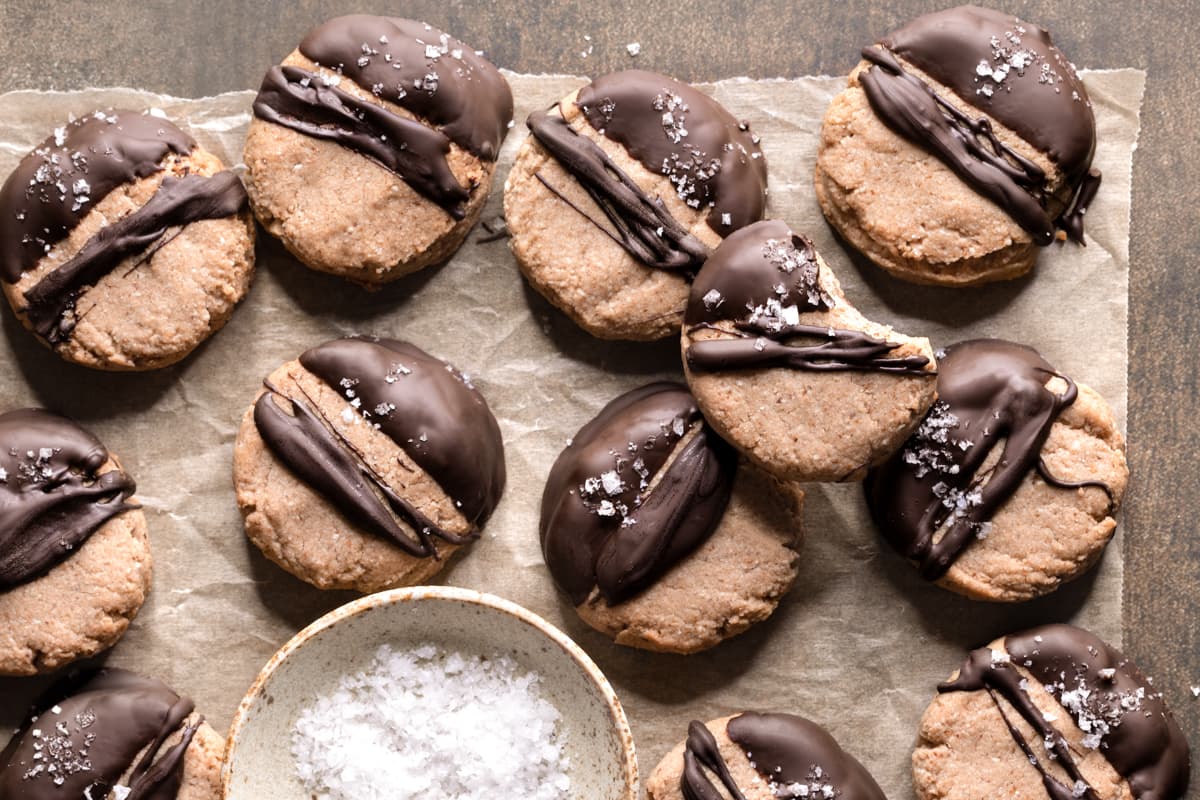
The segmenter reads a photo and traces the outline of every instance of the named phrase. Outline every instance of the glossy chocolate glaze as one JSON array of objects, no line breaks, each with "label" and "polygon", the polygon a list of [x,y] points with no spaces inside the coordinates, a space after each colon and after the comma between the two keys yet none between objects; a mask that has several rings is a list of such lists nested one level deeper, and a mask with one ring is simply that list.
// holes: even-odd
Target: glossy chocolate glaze
[{"label": "glossy chocolate glaze", "polygon": [[44,256],[52,246],[66,237],[96,204],[114,189],[159,171],[168,154],[186,155],[195,148],[196,142],[162,117],[130,111],[93,112],[60,128],[23,159],[0,190],[0,277],[14,284]]},{"label": "glossy chocolate glaze", "polygon": [[[603,136],[619,144],[650,171],[668,177],[680,199],[693,208],[708,209],[707,224],[722,237],[761,218],[765,208],[767,185],[766,165],[755,136],[716,101],[688,85],[660,74],[632,69],[605,75],[579,90],[575,103],[590,126]],[[695,273],[709,253],[707,248],[666,211],[659,199],[648,195],[593,142],[570,128],[556,112],[535,112],[526,122],[535,138],[582,184],[616,230],[615,239],[647,266]],[[592,222],[613,235],[598,219]]]},{"label": "glossy chocolate glaze", "polygon": [[211,177],[188,175],[181,178],[166,177],[158,190],[143,207],[100,229],[75,256],[52,271],[24,294],[25,305],[21,310],[27,314],[34,331],[52,344],[58,344],[68,338],[76,323],[73,313],[79,296],[130,256],[145,253],[139,264],[148,261],[158,249],[167,243],[159,241],[171,227],[183,226],[201,220],[229,217],[240,213],[247,201],[246,192],[238,176],[230,171],[223,171]]},{"label": "glossy chocolate glaze", "polygon": [[[1158,693],[1134,663],[1090,632],[1068,625],[1048,625],[1005,637],[1005,655],[983,647],[970,653],[956,678],[937,687],[940,692],[987,691],[1028,762],[1038,771],[1051,800],[1095,799],[1099,797],[1080,773],[1073,750],[1061,733],[1031,700],[1021,668],[1026,671],[1060,703],[1085,736],[1081,748],[1097,750],[1129,784],[1133,796],[1139,800],[1177,800],[1184,796],[1191,773],[1187,740]],[[1008,709],[1014,709],[1046,744],[1029,745]],[[1066,783],[1047,767],[1048,763],[1057,763],[1069,777]]]},{"label": "glossy chocolate glaze", "polygon": [[495,161],[512,120],[513,102],[509,86],[497,68],[471,47],[431,26],[411,19],[368,15],[352,15],[333,18],[309,32],[298,48],[301,54],[317,64],[337,72],[384,100],[395,104],[432,123],[452,141],[485,161]]},{"label": "glossy chocolate glaze", "polygon": [[[731,741],[740,748],[777,797],[835,797],[841,800],[885,800],[885,795],[870,774],[821,727],[799,716],[788,714],[746,712],[727,722],[726,732]],[[684,754],[684,770],[681,780],[681,790],[685,800],[721,800],[722,796],[702,767],[714,775],[734,800],[745,800],[745,796],[735,782],[712,734],[701,722],[691,722]]]},{"label": "glossy chocolate glaze", "polygon": [[[991,9],[963,6],[922,16],[881,39],[878,46],[865,49],[862,56],[874,65],[860,74],[861,83],[876,114],[900,134],[930,150],[975,190],[1001,207],[1041,246],[1052,242],[1056,225],[1082,243],[1082,220],[1080,194],[1085,185],[1099,185],[1099,173],[1088,174],[1095,146],[1095,122],[1090,100],[1078,75],[1043,28]],[[988,116],[1010,129],[1052,160],[1064,173],[1071,198],[1062,216],[1053,220],[1046,210],[1050,201],[1043,171],[999,141],[992,132]],[[907,69],[906,64],[917,68],[988,117],[971,118],[941,98],[921,78]]]},{"label": "glossy chocolate glaze", "polygon": [[595,587],[611,606],[637,595],[709,538],[722,517],[731,492],[736,465],[735,453],[706,426],[686,386],[664,382],[645,385],[613,400],[576,434],[551,469],[542,498],[540,528],[543,556],[554,579],[576,606],[585,602]]},{"label": "glossy chocolate glaze", "polygon": [[[351,412],[389,437],[440,486],[473,529],[465,536],[454,535],[428,518],[388,487],[306,398],[286,397],[290,415],[272,397],[285,398],[271,385],[255,404],[254,419],[267,446],[293,471],[362,528],[393,541],[415,557],[437,557],[433,536],[458,545],[476,538],[498,502],[505,484],[505,467],[500,429],[481,395],[453,368],[410,344],[388,339],[349,338],[331,341],[303,353],[300,364],[346,398]],[[411,536],[397,522],[397,517],[412,526]]]},{"label": "glossy chocolate glaze", "polygon": [[[32,716],[26,720],[0,756],[0,800],[58,800],[106,797],[128,771],[126,800],[175,800],[183,777],[184,755],[200,723],[183,725],[194,709],[192,701],[173,692],[159,681],[119,669],[108,668],[82,673],[55,686],[39,700]],[[182,732],[180,742],[164,750],[165,739]],[[139,760],[138,753],[148,750]]]},{"label": "glossy chocolate glaze", "polygon": [[470,197],[470,189],[461,185],[451,171],[447,159],[451,140],[444,134],[419,122],[398,115],[379,105],[361,99],[325,82],[317,74],[292,66],[275,66],[267,72],[253,106],[255,116],[311,137],[329,140],[369,158],[401,178],[420,194],[440,206],[457,220],[466,217],[463,205]]},{"label": "glossy chocolate glaze", "polygon": [[[888,354],[900,346],[857,331],[801,324],[798,317],[803,313],[829,310],[835,302],[820,286],[818,258],[809,239],[793,233],[783,221],[761,221],[730,235],[709,258],[693,283],[684,322],[690,333],[702,329],[720,330],[725,336],[692,342],[685,353],[689,368],[700,372],[776,367],[823,371],[865,370],[933,376],[926,369],[929,360],[922,356],[895,357]],[[718,323],[733,323],[733,331],[718,327]]]},{"label": "glossy chocolate glaze", "polygon": [[[883,465],[871,471],[864,484],[871,515],[892,546],[919,565],[922,575],[931,580],[941,577],[976,538],[986,536],[990,520],[1034,469],[1049,484],[1070,490],[1090,485],[1104,490],[1113,501],[1112,491],[1100,481],[1068,482],[1053,477],[1041,458],[1041,450],[1057,417],[1078,397],[1075,383],[1057,371],[1032,348],[1001,340],[980,338],[950,346],[939,360],[937,386],[939,399],[904,447]],[[984,474],[980,472],[991,451],[1002,444],[1000,460]],[[1045,384],[1056,376],[1068,384],[1062,395],[1052,392]],[[945,531],[941,539],[934,541],[937,532]]]},{"label": "glossy chocolate glaze", "polygon": [[109,454],[99,440],[72,421],[40,409],[22,409],[0,414],[0,591],[33,580],[77,550],[103,523],[138,506],[127,501],[136,489],[133,479],[119,469],[96,474],[109,460]]}]

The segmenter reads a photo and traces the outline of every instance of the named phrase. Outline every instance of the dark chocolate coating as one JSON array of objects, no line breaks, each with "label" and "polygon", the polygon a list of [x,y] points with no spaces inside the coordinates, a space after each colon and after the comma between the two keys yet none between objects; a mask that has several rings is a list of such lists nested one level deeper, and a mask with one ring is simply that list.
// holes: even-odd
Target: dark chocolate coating
[{"label": "dark chocolate coating", "polygon": [[[0,755],[0,800],[70,800],[105,797],[124,773],[132,771],[127,800],[175,800],[183,777],[184,755],[200,723],[183,727],[194,708],[192,701],[173,692],[160,681],[118,669],[108,668],[82,673],[55,686],[39,700],[33,712]],[[164,740],[182,730],[182,740],[163,752]],[[139,760],[137,755],[148,747],[148,752]]]},{"label": "dark chocolate coating", "polygon": [[460,147],[487,161],[495,161],[512,120],[513,102],[510,88],[498,69],[473,48],[429,25],[409,19],[368,15],[351,15],[333,18],[307,33],[298,50],[313,62],[346,76],[362,88],[429,121]]},{"label": "dark chocolate coating", "polygon": [[[1070,625],[1048,625],[1005,637],[1004,646],[1012,661],[994,657],[988,647],[973,651],[960,668],[958,677],[939,686],[938,692],[987,691],[1031,765],[1038,770],[1051,800],[1097,799],[1096,793],[1089,785],[1083,795],[1073,792],[1075,781],[1086,783],[1063,736],[1035,706],[1023,685],[1025,680],[1016,667],[1024,668],[1057,700],[1086,734],[1083,747],[1097,749],[1129,785],[1133,796],[1139,800],[1178,800],[1184,796],[1190,777],[1190,760],[1187,740],[1160,695],[1133,662],[1093,634]],[[996,697],[1003,697],[1048,744],[1047,748],[1029,746]],[[1051,758],[1067,772],[1073,784],[1069,787],[1050,774],[1044,763]]]},{"label": "dark chocolate coating", "polygon": [[[840,800],[886,800],[883,791],[860,763],[843,749],[823,728],[804,718],[790,714],[746,712],[732,719],[726,725],[727,736],[744,752],[754,768],[780,797],[836,797]],[[702,723],[692,722],[684,754],[685,767],[681,780],[681,789],[685,800],[720,800],[721,795],[700,766],[704,766],[717,777],[734,800],[745,800],[740,788],[736,786],[714,738]],[[796,794],[803,789],[808,791],[804,794]]]},{"label": "dark chocolate coating", "polygon": [[[775,367],[811,370],[861,370],[928,375],[928,359],[922,356],[894,357],[888,354],[900,346],[857,331],[799,324],[800,313],[828,310],[834,302],[820,286],[818,258],[810,240],[792,232],[784,222],[769,220],[758,222],[728,236],[706,262],[693,283],[685,316],[685,326],[692,331],[717,328],[717,323],[733,323],[735,332],[719,329],[728,336],[693,342],[685,352],[689,368],[700,372]],[[820,340],[819,344],[792,343],[795,338]]]},{"label": "dark chocolate coating", "polygon": [[463,204],[470,198],[470,190],[460,185],[450,169],[447,159],[451,140],[444,134],[419,122],[400,116],[377,104],[365,101],[334,86],[326,86],[319,75],[293,66],[275,66],[267,72],[252,107],[257,117],[314,138],[326,139],[369,158],[401,178],[420,194],[440,206],[456,219],[465,218]]},{"label": "dark chocolate coating", "polygon": [[[1072,66],[1041,27],[991,9],[963,6],[922,16],[880,40],[879,46],[865,49],[862,56],[875,65],[862,72],[859,79],[876,114],[901,135],[930,150],[978,192],[1004,209],[1040,246],[1052,242],[1056,225],[1082,243],[1082,212],[1091,198],[1083,198],[1083,187],[1099,185],[1099,172],[1089,171],[1095,147],[1095,120],[1085,87]],[[986,113],[1050,158],[1065,174],[1070,200],[1059,219],[1049,217],[1046,178],[1041,169],[1002,143],[992,132],[988,118],[972,119],[938,96],[923,80],[905,68],[908,63],[948,88],[964,102]]]},{"label": "dark chocolate coating", "polygon": [[[652,585],[661,575],[708,539],[721,519],[730,495],[737,461],[733,451],[709,429],[685,386],[663,382],[642,386],[615,399],[579,431],[551,468],[542,497],[540,531],[544,559],[556,583],[579,606],[596,587],[609,604],[621,603]],[[682,446],[678,442],[698,423],[699,431]]]},{"label": "dark chocolate coating", "polygon": [[[637,69],[605,75],[579,90],[575,103],[593,129],[622,146],[651,172],[668,177],[682,201],[696,209],[709,209],[707,224],[722,237],[761,218],[765,208],[767,181],[766,165],[755,136],[716,101],[688,85],[664,75]],[[659,198],[650,197],[593,142],[571,129],[556,113],[535,112],[526,122],[535,138],[590,193],[616,231],[615,240],[641,262],[651,267],[695,273],[708,255],[708,249],[665,210]],[[591,220],[605,231],[612,234],[599,220]],[[562,194],[543,180],[551,192]]]},{"label": "dark chocolate coating", "polygon": [[171,153],[187,155],[197,144],[167,120],[141,112],[117,111],[90,114],[58,129],[22,160],[0,190],[0,277],[13,284],[56,244],[67,236],[94,206],[115,188],[160,171],[162,161]]},{"label": "dark chocolate coating", "polygon": [[140,507],[127,501],[135,490],[134,480],[118,468],[97,476],[97,471],[110,460],[106,448],[91,434],[68,419],[40,409],[22,409],[0,414],[0,591],[27,582],[69,557],[103,524],[122,513]]},{"label": "dark chocolate coating", "polygon": [[[309,350],[300,357],[301,365],[343,396],[364,419],[390,438],[440,486],[472,527],[470,535],[457,536],[437,526],[381,482],[345,440],[338,436],[310,405],[297,398],[289,398],[291,416],[271,398],[279,393],[271,385],[255,405],[254,420],[266,444],[288,467],[363,528],[394,541],[412,555],[423,557],[438,556],[431,535],[458,545],[475,538],[499,501],[506,478],[500,428],[482,396],[453,368],[408,343],[387,339],[350,338],[335,340]],[[398,526],[395,515],[410,523],[417,537],[415,541]]]},{"label": "dark chocolate coating", "polygon": [[[965,341],[947,348],[938,365],[938,400],[906,445],[886,462],[869,473],[864,485],[872,518],[895,549],[918,564],[923,575],[931,581],[942,576],[978,535],[985,533],[987,524],[1033,470],[1053,486],[1070,489],[1093,485],[1113,495],[1105,484],[1089,481],[1074,483],[1058,480],[1045,468],[1040,451],[1061,411],[1077,398],[1076,384],[1057,371],[1032,348],[994,338]],[[1004,442],[1000,460],[985,476],[978,473],[992,449]],[[1044,385],[1055,376],[1067,382],[1067,390],[1060,396]],[[945,527],[945,535],[935,543],[934,535]]]},{"label": "dark chocolate coating", "polygon": [[166,242],[155,245],[171,227],[182,226],[201,220],[229,217],[237,214],[245,207],[247,200],[245,189],[237,175],[228,170],[209,177],[189,174],[181,178],[166,177],[158,190],[143,207],[100,229],[73,258],[56,268],[24,294],[26,306],[22,309],[28,316],[34,331],[52,344],[63,342],[74,328],[75,319],[66,317],[74,308],[80,294],[114,269],[126,258],[145,251],[144,263]]}]

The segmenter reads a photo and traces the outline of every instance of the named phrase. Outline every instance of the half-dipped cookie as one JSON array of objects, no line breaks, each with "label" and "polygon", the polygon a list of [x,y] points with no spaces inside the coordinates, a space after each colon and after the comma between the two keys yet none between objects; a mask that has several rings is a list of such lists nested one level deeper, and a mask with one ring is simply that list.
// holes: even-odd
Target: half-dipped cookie
[{"label": "half-dipped cookie", "polygon": [[254,269],[254,227],[240,178],[160,114],[129,111],[99,111],[61,126],[21,161],[0,190],[0,276],[5,294],[21,322],[67,361],[104,370],[149,370],[178,362],[224,324],[249,288]]},{"label": "half-dipped cookie", "polygon": [[531,133],[518,153],[505,187],[505,212],[514,255],[529,284],[589,333],[605,339],[653,340],[676,334],[681,323],[690,281],[721,238],[763,217],[767,194],[767,171],[756,136],[710,96],[664,75],[638,70],[607,74],[564,98],[547,112],[535,112],[526,120]]},{"label": "half-dipped cookie", "polygon": [[868,771],[819,725],[793,714],[748,712],[703,723],[695,720],[689,725],[687,739],[673,749],[657,766],[645,785],[649,800],[716,800],[727,797],[738,800],[886,800],[883,792]]},{"label": "half-dipped cookie", "polygon": [[124,633],[143,604],[150,589],[152,566],[145,517],[133,497],[135,483],[97,438],[71,420],[40,409],[22,409],[0,414],[0,675],[29,675],[53,670],[111,647]]},{"label": "half-dipped cookie", "polygon": [[797,576],[803,492],[743,462],[706,424],[688,390],[680,384],[664,382],[642,386],[613,400],[575,435],[553,465],[542,498],[540,530],[543,553],[550,573],[585,622],[623,645],[664,652],[691,653],[710,648],[770,616]]},{"label": "half-dipped cookie", "polygon": [[917,565],[923,576],[950,590],[980,600],[1021,601],[1044,595],[1095,565],[1116,528],[1114,517],[1128,480],[1123,438],[1109,406],[1096,392],[1062,374],[1031,348],[1003,340],[987,339],[961,342],[939,354],[937,385],[939,398],[910,439],[887,462],[871,472],[864,485],[871,514],[890,545]]},{"label": "half-dipped cookie", "polygon": [[808,239],[778,221],[762,221],[731,235],[713,252],[692,286],[681,338],[686,378],[699,406],[714,429],[753,462],[782,479],[797,481],[859,480],[869,467],[881,462],[903,442],[933,402],[936,390],[933,354],[927,339],[904,336],[864,318],[846,299],[837,280]]},{"label": "half-dipped cookie", "polygon": [[354,589],[371,592],[424,582],[440,571],[455,552],[475,540],[501,498],[506,476],[501,432],[484,398],[461,372],[411,344],[389,339],[355,337],[335,340],[313,348],[274,371],[241,423],[234,450],[234,482],[248,537],[271,560],[298,577],[322,589]]},{"label": "half-dipped cookie", "polygon": [[913,782],[919,800],[971,800],[999,797],[1063,800],[1179,800],[1185,796],[1190,774],[1189,744],[1158,690],[1131,660],[1093,634],[1070,625],[1049,625],[1006,636],[970,653],[956,673],[942,685],[921,719],[918,744],[912,756]]},{"label": "half-dipped cookie", "polygon": [[395,17],[352,15],[334,18],[310,31],[295,51],[267,73],[256,97],[244,152],[251,205],[260,223],[306,266],[373,288],[425,267],[444,262],[458,249],[479,217],[490,190],[499,150],[512,120],[513,103],[510,88],[496,67],[470,46],[424,23]]},{"label": "half-dipped cookie", "polygon": [[0,798],[25,798],[32,800],[73,800],[77,798],[102,800],[219,800],[224,741],[195,710],[191,699],[178,695],[159,680],[117,668],[85,671],[60,682],[41,697],[0,756]]},{"label": "half-dipped cookie", "polygon": [[1032,269],[1039,248],[1065,237],[1083,243],[1083,217],[1099,186],[1100,174],[1091,168],[1096,141],[1095,119],[1088,94],[1074,67],[1041,27],[993,9],[963,6],[920,17],[866,48],[844,91],[834,99],[824,119],[815,176],[816,195],[826,217],[844,239],[890,273],[911,282],[963,286],[1020,276]]}]

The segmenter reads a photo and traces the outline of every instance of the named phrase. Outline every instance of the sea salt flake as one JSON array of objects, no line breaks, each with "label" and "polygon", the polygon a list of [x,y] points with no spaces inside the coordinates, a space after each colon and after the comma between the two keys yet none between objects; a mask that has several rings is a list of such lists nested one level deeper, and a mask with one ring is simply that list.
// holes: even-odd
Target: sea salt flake
[{"label": "sea salt flake", "polygon": [[626,45],[626,51],[631,57],[635,57],[639,55],[641,51],[641,46],[639,42],[632,42]]}]

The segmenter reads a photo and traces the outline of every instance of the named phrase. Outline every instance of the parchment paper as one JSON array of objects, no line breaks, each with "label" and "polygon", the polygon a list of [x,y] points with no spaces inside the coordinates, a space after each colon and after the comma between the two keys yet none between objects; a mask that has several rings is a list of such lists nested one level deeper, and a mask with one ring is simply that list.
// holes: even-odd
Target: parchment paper
[{"label": "parchment paper", "polygon": [[[591,339],[526,287],[503,240],[479,245],[476,235],[449,263],[372,294],[301,267],[267,236],[260,237],[259,270],[252,291],[226,328],[181,365],[148,375],[104,374],[66,365],[44,349],[4,309],[0,361],[0,409],[39,404],[73,416],[95,431],[135,477],[147,511],[155,560],[154,593],[129,632],[104,661],[159,676],[194,699],[216,728],[223,729],[261,666],[295,631],[354,595],[315,591],[265,560],[245,539],[231,486],[231,452],[238,422],[266,373],[306,348],[337,336],[360,333],[406,338],[469,372],[502,423],[510,474],[506,496],[477,546],[441,578],[448,583],[496,593],[542,614],[581,643],[615,684],[632,722],[643,775],[685,734],[686,724],[748,709],[796,711],[823,724],[872,771],[891,798],[912,797],[908,764],[918,719],[935,688],[971,647],[1028,624],[1072,620],[1119,644],[1121,632],[1122,565],[1119,535],[1095,571],[1049,598],[1013,607],[973,603],[927,584],[881,541],[868,522],[858,484],[810,486],[801,578],[772,619],[707,653],[683,658],[619,648],[581,623],[545,571],[537,540],[537,508],[545,476],[566,439],[616,394],[655,378],[680,376],[676,340],[653,345],[608,343]],[[836,243],[814,200],[811,179],[821,116],[845,79],[731,80],[704,87],[761,135],[770,171],[770,214],[811,235],[853,301],[870,317],[943,345],[974,336],[1002,336],[1033,344],[1058,368],[1098,389],[1124,421],[1131,154],[1136,145],[1144,72],[1121,70],[1084,73],[1097,114],[1103,187],[1087,218],[1088,247],[1051,246],[1027,279],[979,290],[955,291],[905,285],[854,259]],[[231,165],[239,162],[252,92],[189,101],[116,88],[68,93],[15,92],[0,97],[0,176],[67,116],[106,107],[158,107]],[[485,220],[500,215],[503,179],[525,134],[524,117],[584,83],[574,77],[509,75],[518,105],[516,125],[505,143]],[[0,681],[0,744],[46,679]]]}]

